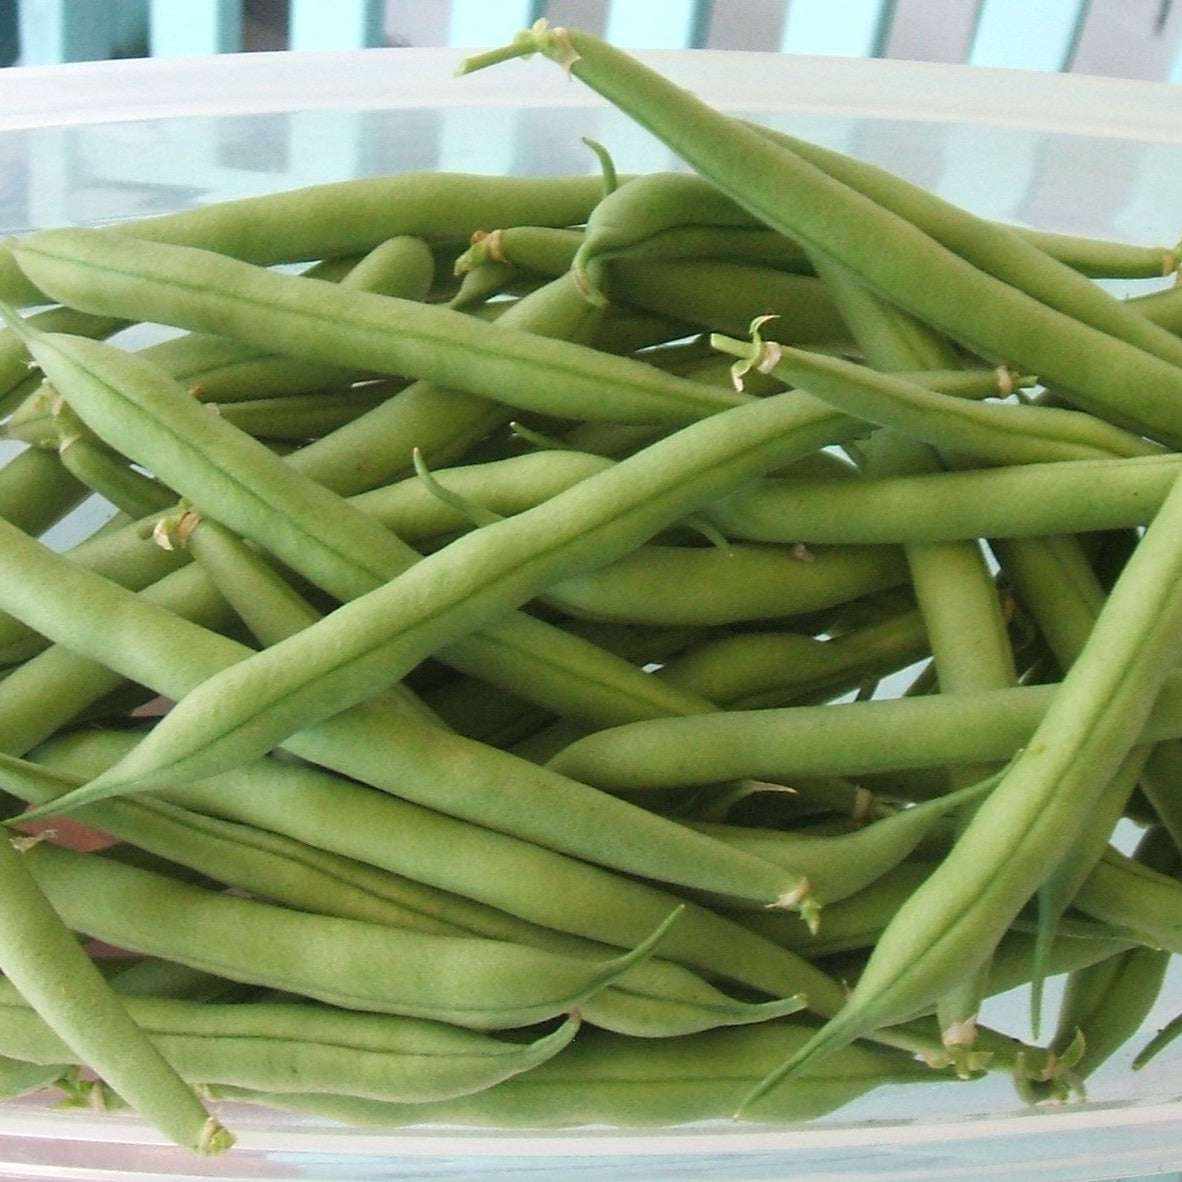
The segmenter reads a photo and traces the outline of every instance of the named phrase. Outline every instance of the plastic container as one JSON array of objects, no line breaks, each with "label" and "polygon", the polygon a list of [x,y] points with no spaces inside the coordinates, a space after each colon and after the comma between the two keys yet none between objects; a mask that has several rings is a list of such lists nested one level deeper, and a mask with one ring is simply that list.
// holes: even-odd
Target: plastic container
[{"label": "plastic container", "polygon": [[[415,168],[534,174],[592,170],[595,163],[578,138],[591,135],[610,146],[622,171],[676,167],[667,150],[548,63],[515,63],[462,80],[452,79],[456,51],[399,51],[118,62],[0,72],[0,230],[101,222],[318,182]],[[1181,1042],[1142,1073],[1129,1073],[1130,1047],[1093,1078],[1090,1102],[1051,1110],[1024,1108],[1004,1078],[941,1089],[883,1089],[814,1125],[773,1128],[719,1124],[640,1133],[595,1129],[529,1134],[434,1129],[362,1131],[245,1108],[228,1112],[241,1143],[229,1157],[206,1161],[169,1147],[133,1117],[64,1113],[32,1099],[0,1106],[0,1178],[473,1178],[525,1175],[540,1180],[600,1177],[853,1180],[1005,1179],[1071,1182],[1160,1174],[1182,1165],[1182,1046]],[[1172,244],[1182,223],[1182,90],[1154,84],[921,64],[728,53],[652,54],[654,64],[713,103],[879,162],[983,214],[1052,229]],[[989,1004],[985,1020],[1022,1035],[1025,996],[1011,995]],[[1145,1035],[1182,1008],[1182,975],[1176,967]]]}]

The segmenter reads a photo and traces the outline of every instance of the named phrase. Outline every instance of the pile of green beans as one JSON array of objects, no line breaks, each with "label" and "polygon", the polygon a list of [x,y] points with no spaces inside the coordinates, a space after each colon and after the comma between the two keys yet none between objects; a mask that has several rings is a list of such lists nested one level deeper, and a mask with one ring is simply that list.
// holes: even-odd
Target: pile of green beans
[{"label": "pile of green beans", "polygon": [[[1106,1064],[1130,1041],[1143,1061],[1172,1054],[1178,1019],[1144,1039],[1173,955],[1182,953],[1182,488],[1182,300],[1164,289],[1117,302],[1097,280],[1159,280],[1178,269],[1173,248],[1099,241],[990,223],[861,161],[721,115],[595,37],[539,23],[468,70],[540,52],[607,97],[681,156],[692,172],[621,178],[598,144],[602,176],[523,179],[423,173],[326,185],[106,227],[43,230],[0,245],[0,430],[14,454],[0,469],[0,787],[10,839],[0,851],[0,1097],[56,1090],[68,1106],[132,1106],[177,1143],[208,1154],[231,1146],[218,1104],[245,1102],[367,1125],[660,1126],[713,1118],[792,1122],[827,1114],[881,1086],[960,1085],[1002,1071],[1031,1103],[1104,1093]],[[983,1000],[1029,985],[1034,1040],[980,1023]],[[1039,1046],[1043,980],[1070,974],[1053,1033]],[[144,321],[179,334],[137,350],[119,334]],[[98,960],[79,936],[120,950]]]}]

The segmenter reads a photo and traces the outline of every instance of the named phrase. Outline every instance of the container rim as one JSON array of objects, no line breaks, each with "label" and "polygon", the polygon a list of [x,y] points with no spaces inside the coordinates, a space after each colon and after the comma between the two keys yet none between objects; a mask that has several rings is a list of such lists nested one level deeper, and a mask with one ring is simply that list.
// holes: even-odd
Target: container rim
[{"label": "container rim", "polygon": [[[0,70],[0,131],[159,119],[264,114],[309,110],[370,110],[479,107],[584,108],[604,105],[600,98],[547,63],[513,62],[457,80],[452,75],[470,49],[397,48],[328,52],[272,52],[185,58],[150,58]],[[804,114],[979,124],[1155,142],[1182,143],[1182,86],[1142,81],[908,61],[700,50],[640,53],[639,57],[715,106],[733,110],[789,110]]]},{"label": "container rim", "polygon": [[[1033,1160],[1044,1161],[1050,1142],[1076,1145],[1105,1130],[1176,1126],[1182,1119],[1181,1099],[1149,1103],[1127,1100],[1021,1110],[985,1117],[849,1121],[817,1126],[806,1122],[784,1126],[712,1127],[708,1124],[646,1130],[585,1126],[568,1129],[526,1129],[496,1130],[443,1125],[387,1129],[343,1126],[332,1122],[235,1105],[231,1116],[241,1149],[296,1154],[325,1149],[324,1135],[330,1134],[333,1153],[410,1157],[469,1156],[473,1158],[558,1157],[573,1153],[598,1157],[656,1157],[672,1154],[710,1155],[803,1152],[891,1146],[892,1151],[948,1148],[955,1144],[1032,1138]],[[133,1114],[104,1113],[98,1117],[75,1111],[57,1111],[26,1102],[0,1108],[0,1138],[138,1145],[170,1145],[164,1137]],[[1011,1170],[1020,1162],[1007,1157],[1005,1169]]]}]

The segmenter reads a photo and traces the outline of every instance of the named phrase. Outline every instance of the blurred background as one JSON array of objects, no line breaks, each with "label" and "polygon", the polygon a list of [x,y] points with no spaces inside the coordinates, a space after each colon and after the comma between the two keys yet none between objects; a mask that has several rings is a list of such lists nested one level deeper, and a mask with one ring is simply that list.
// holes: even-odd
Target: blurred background
[{"label": "blurred background", "polygon": [[348,49],[375,46],[472,46],[498,44],[540,16],[604,35],[621,47],[643,49],[714,48],[953,62],[1164,81],[1182,82],[1182,0],[0,0],[0,65],[35,65],[125,57],[182,56],[243,51]]}]

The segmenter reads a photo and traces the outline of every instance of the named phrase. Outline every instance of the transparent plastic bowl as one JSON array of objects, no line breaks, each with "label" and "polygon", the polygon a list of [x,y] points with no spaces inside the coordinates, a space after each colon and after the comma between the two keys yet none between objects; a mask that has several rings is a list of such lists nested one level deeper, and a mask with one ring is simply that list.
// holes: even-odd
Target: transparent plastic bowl
[{"label": "transparent plastic bowl", "polygon": [[[514,63],[463,80],[452,79],[455,51],[399,51],[119,62],[0,72],[0,230],[104,222],[318,182],[420,168],[528,174],[592,171],[593,160],[578,138],[589,134],[610,146],[622,171],[678,167],[666,149],[546,62]],[[228,1157],[206,1161],[172,1148],[133,1117],[63,1112],[35,1099],[0,1105],[0,1178],[478,1178],[487,1176],[778,1179],[1038,1179],[1063,1182],[1159,1174],[1182,1165],[1182,1042],[1137,1075],[1127,1069],[1142,1036],[1093,1078],[1088,1103],[1028,1110],[999,1077],[944,1089],[882,1088],[821,1122],[772,1128],[723,1123],[640,1133],[597,1129],[531,1133],[433,1129],[362,1131],[245,1107],[228,1110],[240,1144]],[[652,54],[654,64],[713,103],[880,163],[982,214],[1057,230],[1173,244],[1182,225],[1182,89],[1135,82],[920,64],[746,54]],[[1011,994],[989,1003],[985,1020],[1023,1036],[1025,997]],[[1182,1009],[1182,975],[1176,966],[1144,1036]]]}]

